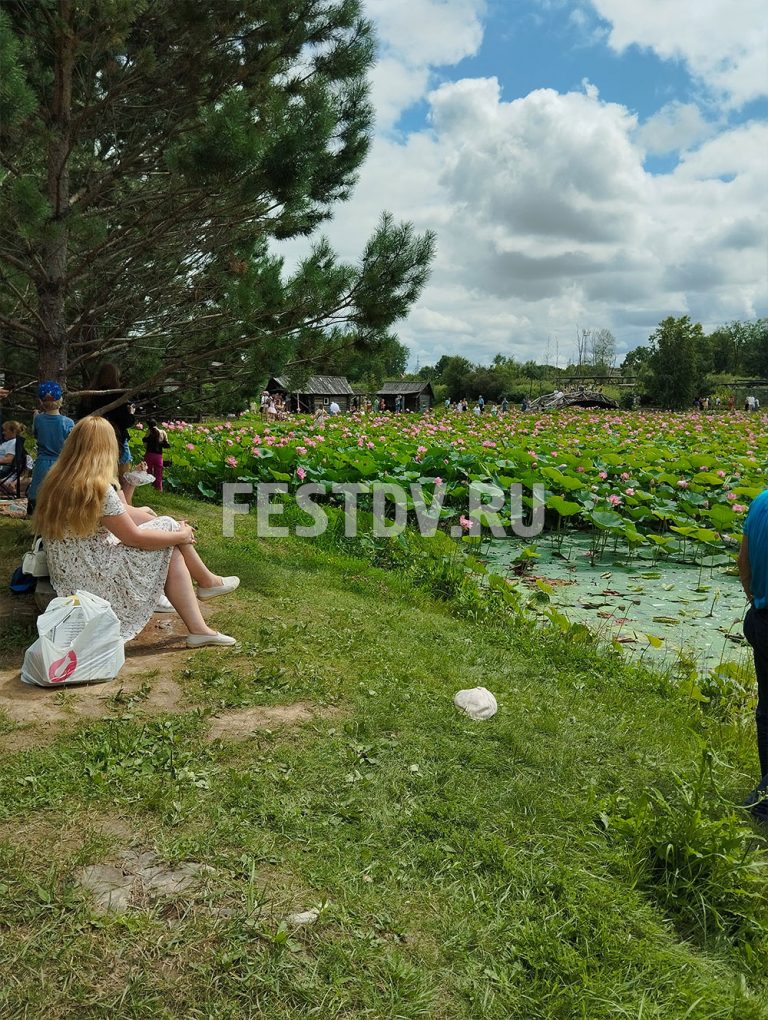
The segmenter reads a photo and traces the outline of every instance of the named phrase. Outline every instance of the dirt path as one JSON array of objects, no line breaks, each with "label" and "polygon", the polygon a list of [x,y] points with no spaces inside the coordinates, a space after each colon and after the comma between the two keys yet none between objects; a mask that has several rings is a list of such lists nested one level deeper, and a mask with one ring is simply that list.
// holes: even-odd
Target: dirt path
[{"label": "dirt path", "polygon": [[[183,687],[174,679],[194,653],[185,648],[186,630],[178,617],[172,614],[156,614],[139,637],[126,645],[126,660],[118,678],[113,681],[53,690],[35,687],[21,682],[20,669],[0,669],[0,711],[20,727],[0,736],[0,751],[16,751],[46,744],[68,729],[76,727],[85,720],[102,718],[115,712],[115,694],[129,700],[132,695],[142,694],[137,708],[141,715],[151,718],[159,714],[177,713],[189,710]],[[218,713],[210,721],[209,739],[245,740],[256,730],[304,723],[316,718],[339,714],[336,710],[322,709],[310,703],[300,702],[281,706],[258,706]]]},{"label": "dirt path", "polygon": [[0,670],[0,708],[8,718],[25,727],[0,736],[0,747],[6,750],[19,749],[48,742],[64,729],[83,720],[103,717],[115,709],[110,701],[120,690],[126,697],[135,694],[146,684],[150,689],[142,702],[142,708],[149,714],[184,711],[182,689],[172,677],[184,664],[189,653],[184,644],[185,629],[178,616],[156,614],[139,637],[127,645],[125,665],[116,680],[53,691],[24,684],[20,678],[20,669]]}]

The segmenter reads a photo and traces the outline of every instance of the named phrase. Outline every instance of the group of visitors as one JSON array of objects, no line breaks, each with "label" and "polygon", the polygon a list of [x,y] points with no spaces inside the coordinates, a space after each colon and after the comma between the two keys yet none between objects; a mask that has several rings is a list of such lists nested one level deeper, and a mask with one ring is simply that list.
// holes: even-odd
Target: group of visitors
[{"label": "group of visitors", "polygon": [[[237,640],[208,626],[198,603],[232,592],[239,586],[239,577],[215,575],[197,554],[195,528],[186,521],[158,515],[149,507],[134,507],[131,501],[136,482],[126,468],[132,464],[127,432],[134,420],[133,409],[124,402],[101,414],[90,413],[121,394],[116,366],[106,366],[78,410],[84,413],[77,423],[61,413],[63,398],[61,386],[52,380],[41,383],[37,391],[41,410],[35,416],[32,430],[38,444],[29,491],[35,531],[43,540],[52,586],[60,597],[84,590],[108,600],[119,620],[122,639],[128,641],[140,633],[155,611],[178,613],[187,629],[186,646],[233,646]],[[169,446],[166,433],[151,419],[145,437],[146,461],[156,485],[162,486],[163,449]],[[14,443],[20,424],[10,421],[3,430]]]},{"label": "group of visitors", "polygon": [[291,412],[290,396],[281,394],[270,394],[266,389],[262,393],[260,401],[260,412],[262,416],[272,421],[285,420]]},{"label": "group of visitors", "polygon": [[[729,411],[733,411],[736,406],[736,394],[730,394],[724,399],[720,394],[712,396],[696,396],[693,402],[694,409],[700,411],[719,410],[724,406]],[[760,399],[751,393],[745,397],[743,408],[745,412],[755,412],[760,410]]]},{"label": "group of visitors", "polygon": [[[503,396],[500,402],[494,403],[487,403],[482,395],[479,395],[471,409],[473,414],[479,417],[486,413],[495,417],[502,413],[506,414],[510,407],[510,402],[507,396]],[[470,409],[470,401],[465,397],[454,402],[449,396],[444,403],[445,409],[456,413],[467,413]],[[527,398],[523,399],[522,411],[527,410],[528,403]]]}]

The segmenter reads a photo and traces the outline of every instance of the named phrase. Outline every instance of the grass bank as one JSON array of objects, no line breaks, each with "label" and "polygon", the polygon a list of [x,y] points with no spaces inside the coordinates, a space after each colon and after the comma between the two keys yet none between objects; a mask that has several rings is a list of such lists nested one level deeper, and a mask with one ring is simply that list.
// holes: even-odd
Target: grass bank
[{"label": "grass bank", "polygon": [[[120,696],[120,681],[98,692],[107,704],[101,719],[80,719],[69,692],[51,693],[71,710],[55,739],[38,740],[35,722],[0,721],[7,738],[0,773],[0,1016],[17,1018],[224,1018],[384,1020],[602,1020],[632,1017],[648,1020],[755,1020],[765,1016],[767,933],[761,839],[729,807],[746,792],[754,768],[749,704],[738,691],[709,709],[674,683],[595,646],[582,632],[543,631],[492,602],[489,608],[440,563],[423,561],[401,547],[354,547],[331,535],[324,540],[256,540],[253,520],[238,517],[236,539],[222,539],[216,507],[165,495],[155,505],[199,524],[202,548],[216,569],[243,577],[238,594],[212,604],[212,623],[242,638],[238,651],[180,652],[157,663],[148,655],[139,686]],[[118,860],[129,850],[154,854],[161,865],[206,864],[205,882],[175,895],[136,897],[129,909],[100,915],[79,880],[85,868]],[[451,706],[454,691],[481,684],[495,692],[500,713],[488,723],[472,724]],[[0,520],[0,559],[7,575],[27,533],[23,522]],[[0,668],[16,670],[30,633],[15,625],[0,640]],[[170,712],[152,708],[153,689],[170,675],[182,693]],[[312,924],[290,919],[296,911],[318,910]]]}]

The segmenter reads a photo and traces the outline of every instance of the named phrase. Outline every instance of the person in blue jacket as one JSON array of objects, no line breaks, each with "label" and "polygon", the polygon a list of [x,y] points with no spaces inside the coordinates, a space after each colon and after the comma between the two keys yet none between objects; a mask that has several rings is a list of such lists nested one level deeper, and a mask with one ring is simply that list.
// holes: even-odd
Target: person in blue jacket
[{"label": "person in blue jacket", "polygon": [[743,529],[743,535],[738,562],[740,579],[750,605],[744,620],[744,634],[752,648],[758,689],[758,699],[755,716],[758,753],[761,773],[761,782],[748,798],[746,804],[758,820],[768,823],[768,489],[752,502]]}]

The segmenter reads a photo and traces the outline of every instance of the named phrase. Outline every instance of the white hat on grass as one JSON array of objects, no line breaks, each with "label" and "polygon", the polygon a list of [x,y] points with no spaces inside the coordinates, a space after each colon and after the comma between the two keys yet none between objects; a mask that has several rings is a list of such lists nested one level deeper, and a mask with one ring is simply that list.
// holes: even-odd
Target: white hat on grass
[{"label": "white hat on grass", "polygon": [[471,689],[463,690],[456,693],[453,700],[455,706],[461,710],[473,720],[480,721],[489,719],[496,714],[498,707],[495,697],[484,686]]}]

